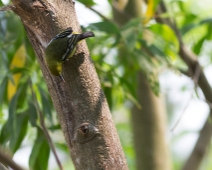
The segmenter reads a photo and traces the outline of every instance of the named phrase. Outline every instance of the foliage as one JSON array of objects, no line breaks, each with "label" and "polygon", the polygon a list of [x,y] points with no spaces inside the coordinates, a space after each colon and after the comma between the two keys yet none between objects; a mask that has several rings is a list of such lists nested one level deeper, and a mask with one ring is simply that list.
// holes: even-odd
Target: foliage
[{"label": "foliage", "polygon": [[[27,137],[27,131],[30,131],[34,127],[37,132],[37,138],[34,142],[34,146],[30,155],[29,166],[33,169],[47,169],[50,150],[46,139],[38,125],[38,118],[36,108],[32,99],[32,93],[29,87],[29,80],[33,80],[33,88],[36,93],[38,99],[41,106],[42,111],[50,124],[53,124],[53,115],[52,117],[53,106],[49,96],[41,73],[38,65],[35,60],[36,58],[33,50],[27,38],[22,24],[21,23],[19,18],[12,13],[8,12],[4,13],[0,13],[0,37],[1,35],[0,46],[1,55],[0,70],[1,75],[0,82],[0,89],[1,95],[0,99],[1,103],[0,110],[0,130],[1,128],[0,137],[0,145],[10,151],[12,155],[14,154],[23,147],[23,142]],[[38,153],[42,148],[42,154]]]},{"label": "foliage", "polygon": [[[116,110],[130,107],[133,103],[140,107],[137,101],[136,86],[135,88],[136,80],[135,74],[138,70],[142,70],[146,75],[151,85],[153,91],[158,95],[160,91],[158,78],[153,76],[155,72],[159,74],[164,68],[176,70],[180,67],[186,67],[182,63],[178,55],[179,43],[176,36],[173,31],[169,26],[156,23],[154,19],[149,20],[154,15],[156,7],[159,1],[149,1],[149,6],[147,6],[146,19],[134,18],[121,27],[109,20],[92,23],[81,29],[86,29],[93,30],[96,35],[95,39],[88,39],[87,41],[96,68],[111,110],[116,117]],[[14,154],[23,147],[24,140],[28,138],[32,143],[32,148],[29,161],[30,168],[43,170],[48,169],[48,162],[50,151],[47,140],[39,126],[39,121],[35,105],[32,99],[32,93],[29,87],[29,80],[33,81],[33,88],[36,94],[41,109],[44,114],[47,126],[51,132],[57,132],[61,130],[50,98],[40,70],[39,66],[36,62],[36,58],[32,48],[27,38],[23,27],[18,17],[9,12],[0,13],[0,145],[8,149]],[[175,9],[171,15],[179,27],[184,40],[197,55],[201,54],[205,43],[212,40],[212,18],[203,17],[194,13],[189,7],[187,1],[171,1],[167,5]],[[131,138],[129,118],[128,117],[122,122],[117,122],[117,126],[121,140],[123,144],[128,162],[132,170],[134,166],[134,153],[130,141],[125,140],[126,136]],[[62,150],[68,155],[64,140],[59,142],[55,142],[58,150]],[[96,4],[93,0],[86,1],[78,0],[86,6],[90,7]],[[29,133],[33,129],[37,134],[36,138],[30,137]],[[122,49],[122,53],[118,53],[118,49]],[[38,150],[42,150],[42,154],[39,154]],[[107,0],[110,4],[112,0]]]}]

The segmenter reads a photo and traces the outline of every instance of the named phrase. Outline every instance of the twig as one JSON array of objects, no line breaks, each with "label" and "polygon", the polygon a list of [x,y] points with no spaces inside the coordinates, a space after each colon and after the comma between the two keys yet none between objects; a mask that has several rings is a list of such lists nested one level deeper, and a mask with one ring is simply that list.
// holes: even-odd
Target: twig
[{"label": "twig", "polygon": [[200,72],[200,68],[197,64],[194,75],[192,78],[194,82],[194,87],[191,93],[190,97],[185,106],[180,116],[174,125],[171,129],[172,133],[173,132],[181,120],[188,106],[189,105],[193,95],[193,91],[196,89],[198,84],[197,84],[199,80]]},{"label": "twig", "polygon": [[0,170],[8,170],[1,162],[0,164]]},{"label": "twig", "polygon": [[29,80],[29,84],[31,91],[35,104],[35,106],[40,118],[40,123],[43,130],[49,143],[49,144],[54,155],[57,163],[60,169],[61,170],[63,170],[62,164],[61,163],[56,152],[56,150],[49,134],[47,129],[45,125],[43,114],[39,107],[35,93],[33,89],[32,83],[30,78]]},{"label": "twig", "polygon": [[0,8],[0,11],[7,11],[12,10],[14,10],[12,9],[16,7],[13,5],[6,5],[8,6],[4,6]]},{"label": "twig", "polygon": [[182,119],[183,115],[184,117],[185,112],[191,101],[193,94],[193,89],[191,93],[191,94],[182,112],[180,115],[180,116],[177,120],[173,127],[171,128],[171,132],[173,132],[178,125]]},{"label": "twig", "polygon": [[13,161],[9,156],[4,153],[2,149],[0,149],[0,162],[4,164],[9,166],[10,167],[15,170],[24,170],[24,168],[23,168]]}]

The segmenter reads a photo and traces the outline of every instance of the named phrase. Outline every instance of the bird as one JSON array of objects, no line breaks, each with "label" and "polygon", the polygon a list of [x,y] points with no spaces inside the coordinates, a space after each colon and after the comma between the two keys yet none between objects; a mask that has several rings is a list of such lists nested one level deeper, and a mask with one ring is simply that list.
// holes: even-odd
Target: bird
[{"label": "bird", "polygon": [[76,50],[77,44],[82,40],[90,37],[94,37],[95,36],[93,32],[91,31],[86,32],[82,33],[74,33],[71,27],[69,27],[62,32],[58,34],[50,40],[44,52],[45,54],[45,60],[50,71],[52,75],[56,76],[60,76],[64,82],[64,78],[62,76],[62,66],[63,62],[72,57],[73,57],[74,54]]}]

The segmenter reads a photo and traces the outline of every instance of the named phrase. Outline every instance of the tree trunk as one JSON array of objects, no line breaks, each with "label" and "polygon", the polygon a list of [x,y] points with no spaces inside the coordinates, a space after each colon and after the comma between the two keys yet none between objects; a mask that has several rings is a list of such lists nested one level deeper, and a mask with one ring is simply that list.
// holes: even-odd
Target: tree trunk
[{"label": "tree trunk", "polygon": [[170,160],[168,156],[168,152],[166,140],[165,136],[166,124],[165,118],[166,116],[166,112],[161,98],[156,96],[152,91],[150,87],[149,83],[145,76],[142,72],[138,72],[138,90],[137,88],[138,95],[138,101],[141,105],[141,109],[138,109],[135,105],[132,111],[132,121],[134,138],[134,142],[136,157],[136,165],[138,170],[144,170],[146,169],[151,170],[171,170],[170,164]]},{"label": "tree trunk", "polygon": [[[137,90],[138,101],[142,108],[138,109],[135,105],[132,110],[132,122],[133,128],[134,142],[136,157],[136,166],[137,170],[170,170],[171,166],[168,151],[168,146],[167,146],[165,133],[166,129],[166,114],[163,102],[161,102],[161,97],[156,96],[152,91],[150,87],[149,83],[145,75],[140,70],[137,74],[138,89]],[[141,17],[142,19],[142,5],[143,5],[141,0],[128,0],[127,4],[125,0],[120,0],[117,2],[114,1],[114,5],[113,12],[115,21],[120,25],[125,24],[129,19]],[[157,77],[157,75],[154,76]]]},{"label": "tree trunk", "polygon": [[90,169],[95,170],[103,170],[101,169],[115,170],[119,169],[124,170],[128,169],[122,149],[108,106],[106,99],[101,88],[99,80],[89,54],[85,41],[82,42],[78,47],[74,57],[67,61],[63,65],[63,75],[65,82],[61,81],[60,77],[52,76],[46,65],[44,57],[44,50],[48,43],[55,35],[69,27],[71,27],[76,32],[81,32],[80,27],[77,20],[73,2],[70,0],[66,1],[56,0],[46,1],[48,0],[13,0],[14,7],[12,9],[21,19],[24,25],[31,44],[32,44],[49,90],[49,92],[58,115],[61,126],[75,166],[76,170]]}]

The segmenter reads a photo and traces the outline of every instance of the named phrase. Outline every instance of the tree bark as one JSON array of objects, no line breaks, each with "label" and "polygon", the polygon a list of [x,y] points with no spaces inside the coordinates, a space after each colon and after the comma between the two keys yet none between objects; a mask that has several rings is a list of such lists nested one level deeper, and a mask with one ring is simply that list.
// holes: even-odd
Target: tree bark
[{"label": "tree bark", "polygon": [[[136,166],[137,170],[170,170],[171,166],[168,151],[168,146],[166,140],[165,134],[166,128],[166,114],[164,106],[161,97],[156,96],[152,91],[150,87],[149,83],[146,77],[142,71],[138,71],[137,76],[138,87],[137,90],[138,101],[142,108],[140,109],[134,106],[131,112],[134,139],[134,143],[136,156]],[[128,0],[128,4],[124,0],[120,0],[116,2],[114,1],[113,13],[115,21],[120,25],[124,24],[128,21],[133,18],[142,18],[142,5],[143,5],[141,0]],[[156,77],[158,75],[153,75]]]},{"label": "tree bark", "polygon": [[65,82],[61,81],[60,77],[52,76],[46,65],[44,55],[44,50],[48,43],[55,35],[69,27],[71,27],[76,32],[80,32],[81,30],[75,13],[74,4],[71,0],[66,1],[56,0],[46,1],[48,0],[12,0],[14,6],[12,9],[20,18],[26,30],[29,39],[34,49],[44,77],[48,87],[49,92],[58,115],[61,126],[76,170],[90,169],[95,170],[101,170],[106,169],[111,170],[115,170],[119,169],[124,170],[128,169],[122,149],[108,106],[106,99],[100,85],[98,77],[90,57],[85,41],[82,42],[78,47],[74,57],[63,63],[63,75]]}]

